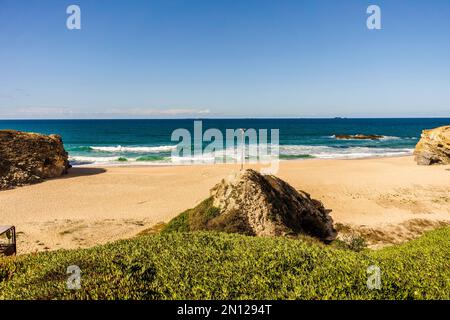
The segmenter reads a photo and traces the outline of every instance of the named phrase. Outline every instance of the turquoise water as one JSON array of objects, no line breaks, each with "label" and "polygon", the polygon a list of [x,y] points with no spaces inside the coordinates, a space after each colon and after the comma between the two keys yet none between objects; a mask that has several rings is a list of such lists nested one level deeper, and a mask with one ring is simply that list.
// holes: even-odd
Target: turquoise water
[{"label": "turquoise water", "polygon": [[[203,119],[203,132],[210,128],[217,128],[225,135],[225,129],[249,128],[260,129],[279,129],[280,159],[335,158],[360,158],[365,157],[407,155],[411,153],[420,136],[421,130],[450,124],[450,118],[414,119],[339,119]],[[124,165],[129,164],[164,164],[171,163],[171,153],[178,141],[171,141],[171,133],[178,128],[185,128],[193,134],[194,119],[173,119],[171,120],[0,120],[0,129],[13,129],[48,134],[53,133],[60,134],[63,138],[64,144],[73,165],[98,164]],[[384,135],[383,139],[375,141],[359,140],[336,140],[334,134],[373,134]]]}]

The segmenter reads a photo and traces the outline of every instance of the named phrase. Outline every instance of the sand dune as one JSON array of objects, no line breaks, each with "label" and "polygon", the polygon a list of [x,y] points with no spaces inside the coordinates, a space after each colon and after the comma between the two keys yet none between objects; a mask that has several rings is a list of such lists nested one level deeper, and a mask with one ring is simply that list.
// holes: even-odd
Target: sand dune
[{"label": "sand dune", "polygon": [[[17,227],[19,253],[67,248],[87,247],[123,238],[131,237],[159,222],[166,222],[182,211],[193,206],[208,196],[210,188],[227,175],[239,170],[239,165],[204,165],[196,166],[73,168],[67,176],[35,185],[0,192],[0,224],[13,224]],[[406,240],[415,237],[424,230],[450,222],[450,166],[417,166],[410,157],[351,160],[314,160],[281,162],[278,176],[297,188],[307,192],[333,210],[332,215],[335,222],[363,233],[374,247]]]}]

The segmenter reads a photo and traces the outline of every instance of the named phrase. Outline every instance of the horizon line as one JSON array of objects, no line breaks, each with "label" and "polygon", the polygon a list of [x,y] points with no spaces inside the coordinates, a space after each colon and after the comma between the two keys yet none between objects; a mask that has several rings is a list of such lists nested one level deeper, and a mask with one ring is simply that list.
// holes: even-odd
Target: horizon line
[{"label": "horizon line", "polygon": [[343,117],[339,116],[323,117],[289,117],[285,116],[281,117],[247,117],[243,116],[241,117],[180,117],[146,118],[0,118],[0,121],[16,121],[20,120],[33,121],[70,121],[77,120],[75,121],[86,120],[86,121],[93,120],[237,120],[241,119],[246,120],[269,119],[275,119],[298,120],[304,119],[305,120],[321,120],[334,120],[343,119],[341,120],[350,119],[450,119],[450,116],[432,116],[402,117],[398,116],[394,117],[382,117],[384,116],[376,117]]}]

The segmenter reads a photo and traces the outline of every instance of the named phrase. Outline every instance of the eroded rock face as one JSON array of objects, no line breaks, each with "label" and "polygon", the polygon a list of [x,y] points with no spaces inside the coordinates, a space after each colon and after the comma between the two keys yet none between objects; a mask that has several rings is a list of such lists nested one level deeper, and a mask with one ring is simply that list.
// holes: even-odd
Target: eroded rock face
[{"label": "eroded rock face", "polygon": [[68,155],[64,148],[61,137],[57,135],[50,135],[48,136],[35,133],[29,133],[12,130],[0,130],[0,190],[5,189],[9,189],[18,186],[40,182],[44,179],[60,176],[66,173],[70,166],[68,159]]},{"label": "eroded rock face", "polygon": [[422,165],[445,164],[450,164],[450,125],[448,126],[444,126],[433,129],[427,130],[423,130],[422,132],[420,141],[416,145],[414,153],[417,164]]},{"label": "eroded rock face", "polygon": [[333,221],[329,214],[332,210],[325,209],[321,202],[311,198],[308,193],[296,190],[284,181],[274,176],[268,175],[264,176],[253,170],[246,170],[236,176],[225,179],[212,189],[213,206],[220,209],[220,215],[209,222],[210,229],[223,230],[228,228],[235,229],[240,233],[262,236],[282,236],[302,234],[307,234],[318,238],[324,241],[330,241],[336,238],[337,233],[333,226]]}]

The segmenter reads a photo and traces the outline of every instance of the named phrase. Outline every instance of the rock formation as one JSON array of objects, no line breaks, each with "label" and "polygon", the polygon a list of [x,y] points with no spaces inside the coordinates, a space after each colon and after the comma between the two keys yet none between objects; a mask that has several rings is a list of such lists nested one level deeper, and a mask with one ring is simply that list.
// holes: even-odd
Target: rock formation
[{"label": "rock formation", "polygon": [[68,155],[65,150],[60,136],[56,135],[50,135],[48,136],[35,133],[29,133],[11,130],[0,130],[0,190],[12,188],[18,186],[40,182],[44,179],[60,176],[66,173],[70,166],[68,160]]},{"label": "rock formation", "polygon": [[415,157],[415,161],[420,165],[446,164],[450,164],[450,125],[448,126],[444,126],[433,129],[427,130],[423,130],[422,132],[420,141],[416,145],[414,153]]},{"label": "rock formation", "polygon": [[301,234],[307,234],[318,238],[323,241],[332,241],[336,236],[336,231],[333,227],[333,222],[329,214],[331,210],[325,209],[320,201],[313,199],[305,192],[296,190],[286,182],[274,176],[261,174],[253,170],[246,170],[237,175],[223,180],[211,190],[211,197],[198,206],[183,213],[169,223],[168,229],[181,231],[210,230],[230,232],[259,236],[293,236]]},{"label": "rock formation", "polygon": [[334,138],[341,140],[379,140],[383,138],[385,137],[381,135],[376,135],[372,134],[368,135],[362,134],[348,135],[350,134],[337,134],[333,136],[336,137]]}]

